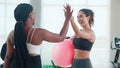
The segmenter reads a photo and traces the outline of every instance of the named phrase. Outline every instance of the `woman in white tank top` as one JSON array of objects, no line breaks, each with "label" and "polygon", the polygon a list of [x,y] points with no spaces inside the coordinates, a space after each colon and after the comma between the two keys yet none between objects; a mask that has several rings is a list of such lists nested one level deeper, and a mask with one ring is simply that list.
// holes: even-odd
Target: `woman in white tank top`
[{"label": "woman in white tank top", "polygon": [[[35,23],[35,13],[32,6],[30,4],[23,3],[19,4],[15,9],[14,12],[14,16],[17,23],[16,22],[15,27],[13,31],[11,31],[8,37],[7,42],[7,52],[5,57],[5,61],[4,68],[42,68],[41,63],[40,55],[39,51],[40,45],[45,39],[45,41],[54,42],[59,42],[63,41],[65,37],[68,30],[69,22],[68,24],[70,17],[71,19],[72,13],[72,12],[69,5],[67,5],[63,8],[65,8],[65,15],[66,13],[64,24],[59,34],[53,33],[45,29],[39,28],[33,28],[33,26]],[[14,55],[14,58],[11,63],[10,60],[12,56],[13,55]],[[15,50],[14,48],[15,46]]]}]

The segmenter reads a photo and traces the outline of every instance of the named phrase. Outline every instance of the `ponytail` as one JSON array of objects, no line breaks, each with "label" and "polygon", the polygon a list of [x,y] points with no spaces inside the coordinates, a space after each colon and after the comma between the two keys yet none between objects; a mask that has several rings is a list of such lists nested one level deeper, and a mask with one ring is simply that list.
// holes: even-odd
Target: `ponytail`
[{"label": "ponytail", "polygon": [[90,18],[89,21],[90,27],[94,25],[94,14],[92,10],[89,10],[90,14]]},{"label": "ponytail", "polygon": [[16,66],[16,68],[27,68],[27,60],[28,56],[27,58],[28,54],[28,53],[26,45],[26,35],[24,29],[24,23],[22,21],[18,21],[15,25],[14,33],[14,37],[15,51],[15,58],[16,62],[15,60]]}]

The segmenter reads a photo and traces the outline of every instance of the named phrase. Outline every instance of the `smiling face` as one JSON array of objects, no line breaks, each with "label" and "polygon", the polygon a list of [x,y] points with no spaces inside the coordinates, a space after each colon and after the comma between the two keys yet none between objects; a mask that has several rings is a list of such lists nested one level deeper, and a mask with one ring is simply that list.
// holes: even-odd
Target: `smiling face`
[{"label": "smiling face", "polygon": [[86,16],[84,12],[83,11],[79,11],[81,12],[78,12],[78,14],[77,18],[79,23],[82,27],[86,25],[87,24],[89,24],[89,16]]}]

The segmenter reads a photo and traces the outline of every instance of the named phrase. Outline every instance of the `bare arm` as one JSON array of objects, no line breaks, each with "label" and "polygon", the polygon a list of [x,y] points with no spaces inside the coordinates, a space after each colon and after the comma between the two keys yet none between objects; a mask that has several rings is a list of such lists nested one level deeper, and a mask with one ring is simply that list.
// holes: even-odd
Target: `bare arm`
[{"label": "bare arm", "polygon": [[64,5],[64,10],[65,18],[66,18],[64,22],[63,28],[61,30],[60,35],[64,37],[64,39],[66,35],[68,30],[69,25],[69,21],[72,15],[73,11],[73,9],[71,12],[71,6],[68,4],[67,3],[65,7]]},{"label": "bare arm", "polygon": [[9,68],[10,59],[12,58],[13,52],[14,51],[13,44],[13,30],[9,35],[7,41],[7,49],[5,57],[4,66],[4,68]]},{"label": "bare arm", "polygon": [[69,24],[68,21],[69,23],[69,19],[66,19],[66,20],[62,29],[61,28],[61,32],[59,34],[51,32],[45,29],[38,28],[37,30],[39,33],[39,37],[43,40],[50,42],[58,42],[63,41],[67,33]]},{"label": "bare arm", "polygon": [[75,23],[74,19],[72,17],[71,20],[70,19],[72,27],[77,37],[82,37],[83,38],[90,39],[94,36],[94,32],[92,31],[85,32],[80,30],[76,24]]},{"label": "bare arm", "polygon": [[54,33],[44,29],[39,29],[39,37],[43,39],[41,40],[44,40],[50,42],[59,42],[64,40],[65,36],[63,36],[59,34]]},{"label": "bare arm", "polygon": [[66,18],[63,26],[59,34],[61,37],[65,38],[66,35],[68,30],[69,24],[69,20],[70,19]]},{"label": "bare arm", "polygon": [[40,33],[39,31],[40,39],[42,35],[42,39],[49,42],[58,42],[63,41],[67,33],[69,24],[68,21],[69,23],[69,19],[66,19],[63,27],[61,30],[62,31],[58,34],[54,33],[44,29],[39,29]]},{"label": "bare arm", "polygon": [[51,42],[58,42],[63,41],[67,33],[69,25],[69,21],[72,15],[73,10],[72,12],[71,9],[70,5],[66,5],[65,7],[64,5],[65,11],[65,15],[66,13],[64,24],[59,34],[53,33],[44,29],[40,29],[39,32],[40,30],[39,34],[40,33],[39,35],[41,35],[43,40],[45,40]]}]

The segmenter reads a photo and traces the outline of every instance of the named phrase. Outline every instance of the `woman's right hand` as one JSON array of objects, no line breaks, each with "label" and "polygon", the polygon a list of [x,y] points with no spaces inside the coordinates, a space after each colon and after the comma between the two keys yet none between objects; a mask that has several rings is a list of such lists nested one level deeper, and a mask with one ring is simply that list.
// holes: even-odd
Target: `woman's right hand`
[{"label": "woman's right hand", "polygon": [[69,4],[65,4],[67,5],[64,5],[64,12],[65,18],[70,19],[72,16],[73,10],[71,10],[71,6]]}]

